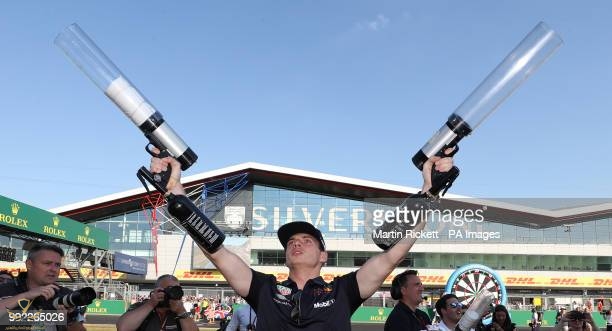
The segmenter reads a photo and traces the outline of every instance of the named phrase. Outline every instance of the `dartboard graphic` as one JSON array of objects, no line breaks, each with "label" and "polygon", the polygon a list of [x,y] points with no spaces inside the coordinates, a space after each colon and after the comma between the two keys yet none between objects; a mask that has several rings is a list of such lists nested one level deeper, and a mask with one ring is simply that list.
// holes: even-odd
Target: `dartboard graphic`
[{"label": "dartboard graphic", "polygon": [[[495,298],[494,305],[502,304],[506,306],[507,300],[507,295],[505,286],[501,277],[494,271],[490,268],[486,266],[478,264],[469,264],[457,269],[449,278],[445,290],[446,293],[452,293],[456,295],[461,303],[469,307],[478,292],[485,289],[494,294]],[[483,321],[487,325],[490,321],[491,317],[487,316]]]}]

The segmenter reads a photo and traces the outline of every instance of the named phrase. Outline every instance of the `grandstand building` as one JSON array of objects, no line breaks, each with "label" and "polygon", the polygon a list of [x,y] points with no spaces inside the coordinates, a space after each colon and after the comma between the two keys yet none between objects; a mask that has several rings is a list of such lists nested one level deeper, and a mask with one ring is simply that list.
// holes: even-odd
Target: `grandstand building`
[{"label": "grandstand building", "polygon": [[[514,310],[534,304],[544,308],[600,300],[608,307],[612,296],[612,204],[608,201],[487,201],[447,194],[443,200],[453,209],[448,219],[439,214],[436,220],[428,223],[419,240],[369,304],[391,306],[388,291],[393,276],[407,268],[418,270],[430,301],[438,297],[452,283],[467,293],[481,286],[497,290],[505,284],[507,302]],[[372,232],[368,225],[376,215],[373,211],[402,200],[419,190],[414,188],[255,163],[246,163],[182,178],[182,182],[190,195],[208,216],[227,233],[226,244],[256,270],[276,274],[279,279],[287,277],[283,251],[275,232],[283,223],[300,220],[313,223],[324,235],[330,258],[322,273],[326,280],[356,269],[370,257],[382,251],[369,240]],[[108,250],[147,260],[146,276],[115,272],[110,277],[148,289],[159,274],[175,274],[187,289],[200,293],[207,288],[227,288],[227,283],[191,240],[168,214],[158,193],[148,194],[144,187],[55,208],[51,212],[109,233]],[[26,241],[6,231],[0,233],[0,245],[16,248],[17,266],[26,256],[23,246]],[[477,269],[457,275],[456,271],[472,264],[483,264],[495,272]]]}]

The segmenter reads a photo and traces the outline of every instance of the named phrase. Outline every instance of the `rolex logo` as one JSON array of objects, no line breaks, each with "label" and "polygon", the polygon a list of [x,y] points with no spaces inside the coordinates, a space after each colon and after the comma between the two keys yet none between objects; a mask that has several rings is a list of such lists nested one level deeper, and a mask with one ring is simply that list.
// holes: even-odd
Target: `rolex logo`
[{"label": "rolex logo", "polygon": [[101,301],[99,300],[95,300],[95,305],[96,307],[100,307],[101,303]]},{"label": "rolex logo", "polygon": [[60,221],[59,217],[55,216],[54,216],[52,220],[53,224],[54,227],[58,227],[60,222]]},{"label": "rolex logo", "polygon": [[18,203],[14,202],[11,205],[11,210],[13,215],[17,215],[19,211],[20,207]]},{"label": "rolex logo", "polygon": [[385,314],[384,313],[384,309],[383,308],[379,308],[378,310],[378,314],[381,315]]},{"label": "rolex logo", "polygon": [[89,236],[90,230],[90,229],[87,225],[84,229],[85,236]]}]

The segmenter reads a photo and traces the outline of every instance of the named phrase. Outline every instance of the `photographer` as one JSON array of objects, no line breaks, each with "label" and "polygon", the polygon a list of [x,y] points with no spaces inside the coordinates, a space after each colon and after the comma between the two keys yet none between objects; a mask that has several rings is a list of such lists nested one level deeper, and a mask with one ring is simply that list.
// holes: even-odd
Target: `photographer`
[{"label": "photographer", "polygon": [[[69,294],[73,291],[56,284],[58,278],[64,252],[61,248],[55,245],[45,243],[41,243],[33,246],[28,253],[26,264],[27,271],[19,274],[17,278],[10,282],[0,285],[0,314],[6,314],[7,309],[17,309],[19,300],[26,300],[31,304],[28,310],[57,310],[66,312],[70,312],[60,305],[56,309],[52,304],[51,299]],[[66,327],[58,325],[57,330],[83,330],[75,325],[69,325]],[[0,330],[4,330],[9,325],[1,325]]]},{"label": "photographer", "polygon": [[132,305],[129,310],[120,317],[116,325],[118,331],[146,330],[180,330],[189,331],[198,330],[196,325],[189,312],[187,312],[181,299],[183,293],[177,278],[171,275],[162,275],[157,280],[156,287],[150,294],[149,300]]}]

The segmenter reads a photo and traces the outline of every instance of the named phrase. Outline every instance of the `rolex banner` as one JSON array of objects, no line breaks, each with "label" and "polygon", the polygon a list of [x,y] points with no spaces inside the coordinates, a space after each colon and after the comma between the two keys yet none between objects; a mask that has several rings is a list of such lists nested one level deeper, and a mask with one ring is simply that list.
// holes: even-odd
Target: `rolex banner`
[{"label": "rolex banner", "polygon": [[95,299],[87,308],[87,314],[96,315],[121,315],[126,312],[125,302],[122,300],[105,300]]},{"label": "rolex banner", "polygon": [[53,240],[75,243],[79,245],[108,250],[109,246],[109,233],[105,231],[47,211],[5,197],[0,195],[0,227],[8,227],[16,231],[34,233]]}]

